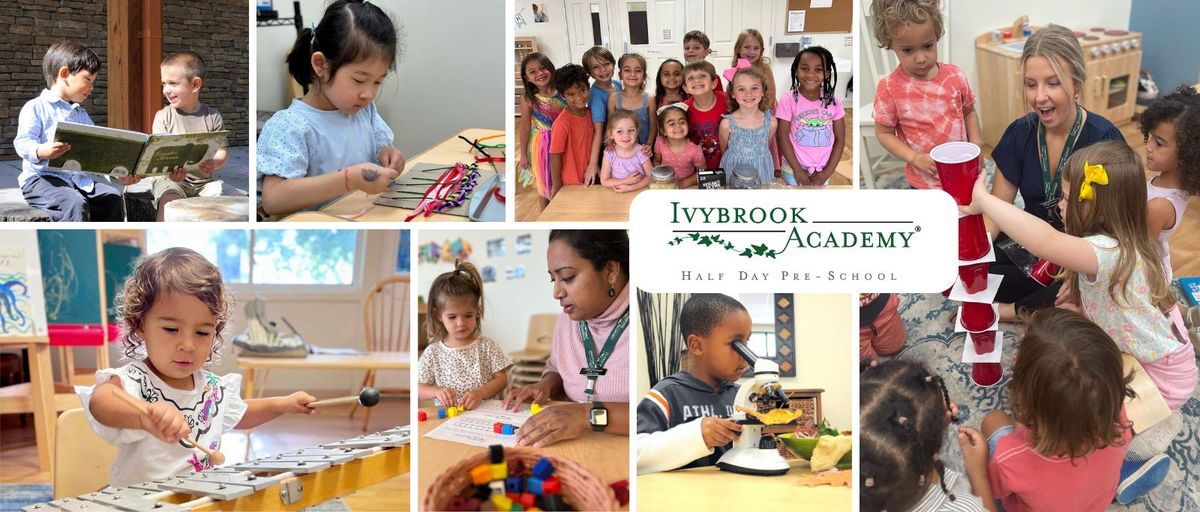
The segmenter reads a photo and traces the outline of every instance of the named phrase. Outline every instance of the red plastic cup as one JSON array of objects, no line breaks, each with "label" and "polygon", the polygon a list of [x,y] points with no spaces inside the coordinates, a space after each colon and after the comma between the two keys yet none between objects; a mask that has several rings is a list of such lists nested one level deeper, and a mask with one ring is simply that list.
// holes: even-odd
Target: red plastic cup
[{"label": "red plastic cup", "polygon": [[996,320],[996,316],[991,303],[963,302],[961,322],[963,326],[967,331],[978,332],[986,330],[990,328]]},{"label": "red plastic cup", "polygon": [[977,385],[983,387],[991,387],[1000,381],[1003,372],[1001,363],[973,363],[971,377],[972,381]]},{"label": "red plastic cup", "polygon": [[990,249],[990,242],[988,238],[982,214],[964,216],[959,218],[959,261],[973,261],[986,255]]},{"label": "red plastic cup", "polygon": [[959,205],[970,205],[973,186],[980,172],[979,165],[980,147],[968,142],[949,142],[934,147],[930,152],[930,156],[935,163],[942,189],[949,193]]},{"label": "red plastic cup", "polygon": [[990,353],[995,350],[995,340],[997,331],[983,331],[979,332],[968,332],[970,340],[974,345],[975,352],[981,355]]},{"label": "red plastic cup", "polygon": [[967,293],[974,294],[983,291],[987,288],[988,274],[988,262],[960,266],[958,271],[960,279],[963,283]]},{"label": "red plastic cup", "polygon": [[1054,279],[1060,270],[1059,266],[1044,259],[1039,259],[1031,269],[1030,274],[1031,278],[1040,283],[1044,286],[1048,286]]}]

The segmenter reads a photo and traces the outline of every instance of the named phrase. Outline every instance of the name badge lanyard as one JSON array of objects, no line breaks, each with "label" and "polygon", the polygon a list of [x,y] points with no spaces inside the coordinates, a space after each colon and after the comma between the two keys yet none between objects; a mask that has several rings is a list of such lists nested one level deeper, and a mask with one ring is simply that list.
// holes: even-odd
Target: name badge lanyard
[{"label": "name badge lanyard", "polygon": [[596,382],[600,376],[605,375],[607,371],[605,364],[612,353],[619,339],[627,328],[629,320],[629,312],[628,307],[615,324],[599,354],[596,353],[596,346],[587,324],[585,321],[578,322],[578,326],[585,350],[587,362],[587,367],[581,369],[579,374],[587,376],[588,382],[585,389],[585,393],[589,402],[594,399]]},{"label": "name badge lanyard", "polygon": [[1081,107],[1076,105],[1076,117],[1064,145],[1057,167],[1051,172],[1044,125],[1039,122],[1038,128],[1039,158],[1043,174],[1044,188],[1044,202],[1040,204],[1048,213],[1057,207],[1061,172],[1075,145],[1081,129],[1083,116]]}]

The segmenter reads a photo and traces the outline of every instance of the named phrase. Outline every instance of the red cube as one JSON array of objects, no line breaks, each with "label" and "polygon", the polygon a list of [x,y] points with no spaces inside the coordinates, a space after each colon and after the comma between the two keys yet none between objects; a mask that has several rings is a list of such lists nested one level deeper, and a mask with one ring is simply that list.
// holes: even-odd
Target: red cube
[{"label": "red cube", "polygon": [[494,433],[500,434],[502,431],[503,424],[501,422],[497,422],[493,424]]},{"label": "red cube", "polygon": [[516,501],[520,503],[526,510],[533,508],[536,501],[536,496],[531,493],[522,493]]},{"label": "red cube", "polygon": [[427,413],[423,410],[419,410],[418,413],[418,420],[422,422],[427,420]]},{"label": "red cube", "polygon": [[542,488],[544,495],[553,494],[561,494],[561,484],[559,478],[553,476],[544,480]]}]

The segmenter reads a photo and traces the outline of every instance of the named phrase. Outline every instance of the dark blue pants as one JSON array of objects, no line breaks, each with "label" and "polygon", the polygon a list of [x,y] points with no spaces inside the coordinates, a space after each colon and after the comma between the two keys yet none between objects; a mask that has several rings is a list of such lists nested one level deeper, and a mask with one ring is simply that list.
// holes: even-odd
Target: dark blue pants
[{"label": "dark blue pants", "polygon": [[55,176],[44,175],[31,177],[22,187],[23,196],[29,205],[46,212],[53,221],[124,221],[124,203],[120,190],[100,181],[96,181],[93,189],[90,193],[80,189],[72,182]]}]

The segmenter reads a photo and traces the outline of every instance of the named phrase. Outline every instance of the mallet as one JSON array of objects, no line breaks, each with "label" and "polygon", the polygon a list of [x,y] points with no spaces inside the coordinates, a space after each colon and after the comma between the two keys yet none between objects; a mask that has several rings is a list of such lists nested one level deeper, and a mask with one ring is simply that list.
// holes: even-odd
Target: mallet
[{"label": "mallet", "polygon": [[[143,415],[149,415],[149,410],[146,403],[128,394],[122,389],[118,387],[114,387],[114,395],[136,408]],[[224,455],[219,451],[214,451],[205,447],[189,436],[184,441],[194,447],[199,449],[207,455],[214,466],[222,465],[225,461]]]},{"label": "mallet", "polygon": [[366,407],[371,407],[377,404],[380,400],[380,393],[374,388],[366,387],[356,396],[349,396],[312,402],[308,403],[306,407],[313,408],[318,408],[332,406],[351,404],[357,404]]}]

